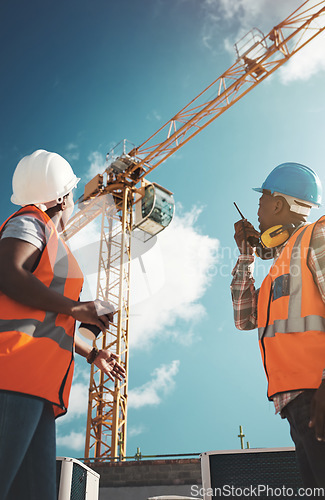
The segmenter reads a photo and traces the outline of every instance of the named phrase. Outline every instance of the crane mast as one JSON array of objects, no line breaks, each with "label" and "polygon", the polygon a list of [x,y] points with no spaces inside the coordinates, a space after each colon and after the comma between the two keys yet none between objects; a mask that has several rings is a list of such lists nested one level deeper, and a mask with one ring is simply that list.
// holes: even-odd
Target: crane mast
[{"label": "crane mast", "polygon": [[[101,227],[97,290],[97,298],[111,302],[115,307],[117,311],[115,319],[108,332],[104,333],[99,340],[101,348],[106,348],[116,353],[128,373],[129,290],[130,264],[131,260],[130,247],[132,228],[132,202],[128,186],[114,194],[114,204],[105,196],[101,197],[102,202]],[[116,379],[114,383],[92,363],[91,369],[89,393],[86,439],[86,458],[93,451],[94,457],[118,456],[125,456],[124,437],[126,433],[127,390],[128,376],[121,382]]]},{"label": "crane mast", "polygon": [[131,261],[131,234],[134,226],[132,221],[135,196],[139,191],[139,185],[147,175],[256,86],[263,81],[325,29],[325,1],[307,0],[281,23],[276,26],[265,36],[255,27],[235,45],[237,59],[234,64],[140,146],[124,149],[119,157],[114,157],[99,180],[97,187],[85,198],[85,204],[69,222],[65,232],[66,239],[70,238],[101,214],[102,220],[98,272],[97,298],[111,302],[117,309],[113,324],[107,332],[97,339],[97,346],[109,349],[117,354],[126,370],[126,381],[113,383],[92,364],[90,378],[85,458],[93,457],[99,460],[123,459],[126,455],[127,388],[128,382],[130,265]]}]

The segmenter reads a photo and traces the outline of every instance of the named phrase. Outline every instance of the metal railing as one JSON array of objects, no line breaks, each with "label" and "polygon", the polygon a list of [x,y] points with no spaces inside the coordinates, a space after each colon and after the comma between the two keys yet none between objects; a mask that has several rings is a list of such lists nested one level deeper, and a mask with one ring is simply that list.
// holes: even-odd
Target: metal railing
[{"label": "metal railing", "polygon": [[[138,447],[136,454],[131,456],[126,456],[123,458],[119,456],[115,457],[107,457],[107,462],[123,462],[128,460],[131,461],[138,461],[150,459],[163,459],[168,458],[172,459],[183,458],[188,458],[195,457],[199,458],[202,452],[193,453],[177,454],[165,454],[147,455],[143,455]],[[103,457],[91,457],[87,458],[84,457],[76,459],[85,463],[90,463],[103,462]]]}]

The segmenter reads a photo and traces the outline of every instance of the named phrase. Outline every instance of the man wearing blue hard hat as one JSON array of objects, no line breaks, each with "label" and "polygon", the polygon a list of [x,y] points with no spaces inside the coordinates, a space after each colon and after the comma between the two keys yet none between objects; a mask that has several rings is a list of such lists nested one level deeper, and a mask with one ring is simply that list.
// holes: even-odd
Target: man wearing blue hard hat
[{"label": "man wearing blue hard hat", "polygon": [[[245,218],[235,223],[235,238],[240,254],[234,270],[231,286],[235,324],[239,330],[249,330],[258,328],[260,350],[268,383],[268,398],[274,402],[276,412],[289,421],[292,440],[295,444],[298,463],[305,487],[325,487],[325,244],[325,215],[312,224],[306,223],[311,209],[321,205],[322,188],[319,178],[312,169],[297,163],[285,163],[276,167],[269,175],[261,187],[253,189],[262,194],[259,201],[258,217],[260,233]],[[274,258],[273,263],[259,290],[255,290],[252,269],[254,251],[263,258]]]}]

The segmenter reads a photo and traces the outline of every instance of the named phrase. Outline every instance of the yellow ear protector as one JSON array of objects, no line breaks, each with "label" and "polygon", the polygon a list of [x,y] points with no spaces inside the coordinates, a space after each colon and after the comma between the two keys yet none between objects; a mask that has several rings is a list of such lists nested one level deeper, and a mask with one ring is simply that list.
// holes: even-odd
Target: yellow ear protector
[{"label": "yellow ear protector", "polygon": [[289,239],[290,235],[289,229],[293,229],[297,226],[293,223],[285,225],[277,225],[270,228],[261,234],[260,239],[261,243],[264,248],[274,248],[279,246],[286,242]]},{"label": "yellow ear protector", "polygon": [[[245,239],[249,244],[255,248],[255,254],[264,260],[270,259],[274,257],[276,253],[275,248],[283,244],[289,239],[290,235],[289,230],[299,227],[301,223],[300,222],[296,224],[292,223],[284,225],[279,225],[273,226],[261,234],[259,238],[252,236],[246,237],[245,227],[243,222],[243,230]],[[241,216],[244,222],[245,218],[235,202],[234,203],[235,207]]]}]

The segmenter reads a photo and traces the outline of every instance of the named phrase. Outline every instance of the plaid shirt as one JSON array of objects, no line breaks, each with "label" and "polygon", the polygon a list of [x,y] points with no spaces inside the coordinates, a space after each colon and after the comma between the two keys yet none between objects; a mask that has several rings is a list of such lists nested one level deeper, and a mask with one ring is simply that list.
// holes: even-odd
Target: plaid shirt
[{"label": "plaid shirt", "polygon": [[[235,325],[239,330],[250,330],[257,327],[257,303],[259,290],[256,290],[254,285],[253,270],[255,257],[252,255],[240,255],[233,271],[232,270],[233,279],[231,285]],[[312,273],[320,294],[325,304],[325,222],[321,222],[316,224],[310,245],[310,250],[308,258],[308,265]],[[274,395],[273,398],[276,413],[280,412],[285,406],[303,391],[292,391]],[[279,248],[278,256],[282,249],[284,245]],[[325,368],[322,375],[325,380]]]}]

